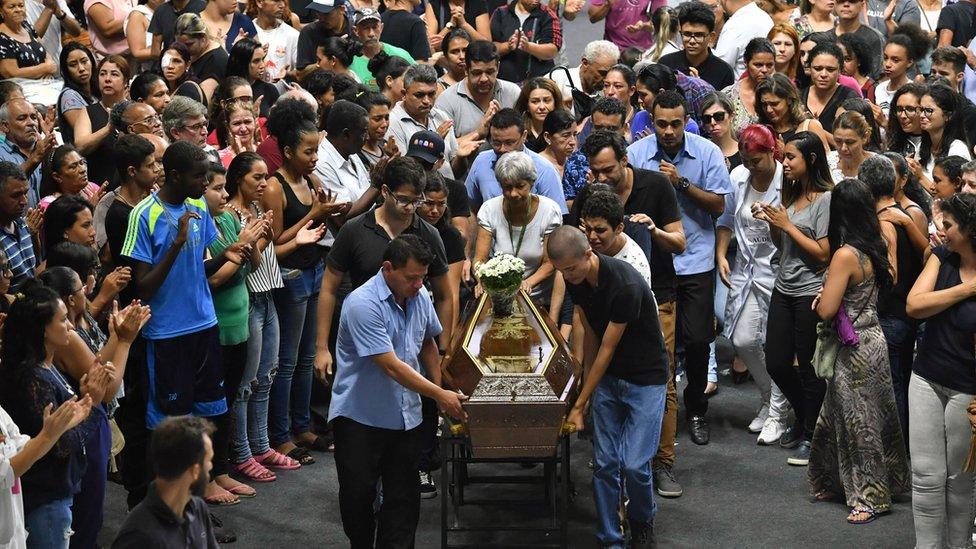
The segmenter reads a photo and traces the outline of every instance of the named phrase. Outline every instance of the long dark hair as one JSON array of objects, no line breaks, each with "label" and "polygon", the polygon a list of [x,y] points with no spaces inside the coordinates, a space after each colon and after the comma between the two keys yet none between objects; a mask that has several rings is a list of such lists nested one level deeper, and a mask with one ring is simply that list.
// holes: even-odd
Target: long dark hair
[{"label": "long dark hair", "polygon": [[[965,134],[961,107],[959,103],[959,95],[949,87],[940,85],[934,85],[928,87],[924,95],[931,97],[936,104],[943,112],[943,116],[946,120],[941,139],[939,156],[947,155],[949,147],[954,140],[961,140],[967,142]],[[931,137],[928,132],[923,130],[920,151],[920,163],[924,166],[928,164],[932,157],[932,145]]]},{"label": "long dark hair", "polygon": [[907,198],[915,203],[921,209],[927,220],[932,220],[932,201],[931,196],[922,186],[917,176],[910,169],[904,156],[898,153],[889,151],[882,154],[893,162],[897,177],[906,177],[906,182],[902,191]]},{"label": "long dark hair", "polygon": [[900,97],[906,94],[912,95],[916,97],[920,100],[925,95],[927,88],[924,84],[911,82],[899,88],[894,94],[890,103],[888,119],[887,131],[888,150],[904,155],[909,144],[908,138],[911,136],[903,131],[897,117],[897,103]]},{"label": "long dark hair", "polygon": [[240,181],[252,170],[255,163],[264,160],[257,152],[244,151],[235,156],[228,167],[225,179],[225,189],[230,197],[232,198],[240,192]]},{"label": "long dark hair", "polygon": [[823,192],[831,190],[833,182],[826,159],[827,153],[824,147],[823,142],[819,136],[809,131],[795,133],[785,144],[792,144],[797,148],[803,157],[806,167],[808,183],[805,189],[799,181],[789,181],[783,188],[782,202],[785,207],[792,204],[803,195],[812,192]]},{"label": "long dark hair", "polygon": [[77,222],[78,214],[86,209],[93,213],[93,207],[83,197],[72,195],[61,195],[50,204],[45,211],[42,232],[45,249],[49,249],[66,240],[63,234]]},{"label": "long dark hair", "polygon": [[22,287],[15,297],[3,326],[2,335],[3,344],[0,348],[0,392],[3,396],[2,402],[9,402],[13,399],[37,398],[40,384],[36,376],[35,369],[45,361],[47,354],[44,336],[47,327],[54,318],[60,299],[58,293],[34,280],[29,280]]},{"label": "long dark hair", "polygon": [[967,236],[973,249],[976,250],[976,195],[965,193],[958,193],[941,202],[940,207],[943,213],[952,216],[959,226],[959,231]]},{"label": "long dark hair", "polygon": [[235,43],[231,49],[226,66],[225,75],[226,77],[234,76],[241,77],[250,83],[252,80],[249,73],[249,68],[254,52],[263,46],[253,38],[248,37],[242,39]]},{"label": "long dark hair", "polygon": [[[69,42],[62,48],[59,58],[59,65],[62,76],[64,80],[64,87],[72,89],[79,93],[86,102],[92,103],[96,97],[100,97],[100,93],[97,86],[97,77],[96,60],[91,50],[79,42]],[[68,63],[68,55],[75,51],[83,51],[89,59],[90,65],[90,73],[89,82],[87,86],[82,85],[74,81],[69,75],[67,63]]]},{"label": "long dark hair", "polygon": [[68,143],[57,147],[44,158],[42,165],[42,177],[39,189],[39,193],[42,198],[53,194],[60,191],[58,183],[54,180],[53,173],[59,173],[64,168],[65,160],[70,153],[74,152],[78,152],[76,148]]},{"label": "long dark hair", "polygon": [[875,202],[867,185],[857,179],[849,178],[837,184],[833,189],[831,195],[828,240],[830,246],[831,256],[844,245],[850,245],[869,257],[873,267],[876,282],[881,289],[889,288],[893,284],[888,257],[887,246],[881,232]]}]

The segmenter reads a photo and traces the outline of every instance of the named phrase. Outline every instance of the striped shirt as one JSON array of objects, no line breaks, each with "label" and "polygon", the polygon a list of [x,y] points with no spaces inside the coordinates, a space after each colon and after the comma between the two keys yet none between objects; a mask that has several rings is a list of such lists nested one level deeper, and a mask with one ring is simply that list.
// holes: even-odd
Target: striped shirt
[{"label": "striped shirt", "polygon": [[[252,293],[259,293],[268,292],[274,289],[283,287],[284,285],[275,251],[274,242],[270,242],[262,253],[260,265],[249,273],[245,281],[248,290]],[[227,204],[228,209],[234,213],[244,226],[248,223],[252,216],[251,212],[246,212],[231,204]]]},{"label": "striped shirt", "polygon": [[13,277],[11,281],[11,287],[16,288],[29,278],[34,278],[34,272],[37,262],[34,252],[30,233],[23,218],[18,218],[7,227],[3,227],[0,231],[0,245],[9,262]]}]

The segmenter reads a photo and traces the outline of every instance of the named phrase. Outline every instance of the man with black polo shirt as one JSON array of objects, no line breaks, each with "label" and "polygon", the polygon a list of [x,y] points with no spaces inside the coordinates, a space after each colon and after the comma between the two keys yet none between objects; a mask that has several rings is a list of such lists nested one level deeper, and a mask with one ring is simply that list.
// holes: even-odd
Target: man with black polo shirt
[{"label": "man with black polo shirt", "polygon": [[[659,495],[667,497],[680,497],[683,490],[672,474],[675,457],[674,447],[677,417],[677,401],[674,377],[675,330],[676,318],[676,276],[672,255],[684,253],[686,243],[675,191],[665,175],[659,172],[632,167],[628,164],[626,140],[617,132],[597,131],[589,137],[582,147],[582,151],[587,158],[594,182],[607,184],[620,198],[630,222],[625,224],[625,232],[636,228],[650,234],[651,248],[647,253],[651,269],[652,288],[657,302],[659,319],[670,364],[664,420],[661,429],[660,445],[652,465],[655,486]],[[580,211],[574,204],[574,212]]]},{"label": "man with black polo shirt", "polygon": [[657,449],[665,403],[668,362],[653,293],[639,273],[626,262],[594,252],[582,232],[575,227],[561,226],[549,236],[546,247],[549,259],[563,277],[584,331],[584,384],[567,420],[582,430],[585,410],[589,406],[593,424],[594,461],[593,486],[598,519],[597,538],[602,547],[622,547],[624,543],[619,514],[624,485],[629,501],[626,510],[631,533],[630,548],[654,547],[653,522],[656,506],[649,462]]},{"label": "man with black polo shirt", "polygon": [[718,91],[734,83],[734,74],[729,64],[713,54],[709,46],[715,36],[715,14],[710,7],[700,2],[688,2],[679,8],[680,32],[684,49],[661,57],[658,62],[686,74],[691,74],[691,68],[695,69],[699,77],[707,82]]}]

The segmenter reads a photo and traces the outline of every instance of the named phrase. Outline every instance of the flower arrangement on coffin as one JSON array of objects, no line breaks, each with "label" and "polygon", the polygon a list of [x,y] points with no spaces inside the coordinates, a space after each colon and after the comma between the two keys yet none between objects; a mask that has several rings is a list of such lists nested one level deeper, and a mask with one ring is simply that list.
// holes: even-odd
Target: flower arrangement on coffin
[{"label": "flower arrangement on coffin", "polygon": [[513,315],[514,298],[521,286],[525,271],[525,262],[518,257],[508,254],[498,254],[487,261],[476,266],[476,271],[481,285],[492,301],[493,317],[504,317]]}]

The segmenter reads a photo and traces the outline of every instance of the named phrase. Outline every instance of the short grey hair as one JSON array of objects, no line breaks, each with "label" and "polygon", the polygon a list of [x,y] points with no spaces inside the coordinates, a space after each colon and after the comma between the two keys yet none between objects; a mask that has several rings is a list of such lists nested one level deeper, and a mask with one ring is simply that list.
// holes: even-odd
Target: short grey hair
[{"label": "short grey hair", "polygon": [[0,104],[0,123],[9,122],[10,118],[9,105],[9,100]]},{"label": "short grey hair", "polygon": [[971,172],[976,172],[976,161],[971,161],[966,163],[961,167],[961,171],[964,173]]},{"label": "short grey hair", "polygon": [[167,105],[162,114],[162,121],[164,132],[167,137],[171,137],[171,132],[185,127],[187,119],[203,116],[205,119],[207,116],[207,110],[205,106],[195,100],[181,96],[173,96],[169,105]]},{"label": "short grey hair", "polygon": [[884,156],[879,154],[874,154],[863,161],[859,169],[858,175],[858,179],[867,186],[875,200],[894,194],[895,186],[897,180],[897,176],[894,165],[891,160]]},{"label": "short grey hair", "polygon": [[128,125],[129,125],[125,119],[125,114],[128,109],[136,103],[128,99],[124,99],[117,102],[110,110],[110,118],[114,128],[121,133],[128,133]]},{"label": "short grey hair", "polygon": [[597,40],[587,44],[583,51],[582,58],[591,63],[602,57],[612,57],[614,65],[619,61],[620,53],[620,48],[613,43],[607,40]]},{"label": "short grey hair", "polygon": [[505,182],[528,181],[534,183],[537,178],[537,172],[533,160],[526,153],[519,151],[513,151],[503,154],[497,161],[494,169],[496,178],[500,184]]},{"label": "short grey hair", "polygon": [[404,74],[403,79],[403,83],[404,89],[409,88],[412,83],[417,82],[430,85],[436,85],[438,77],[436,70],[433,66],[425,64],[416,64],[409,67]]}]

